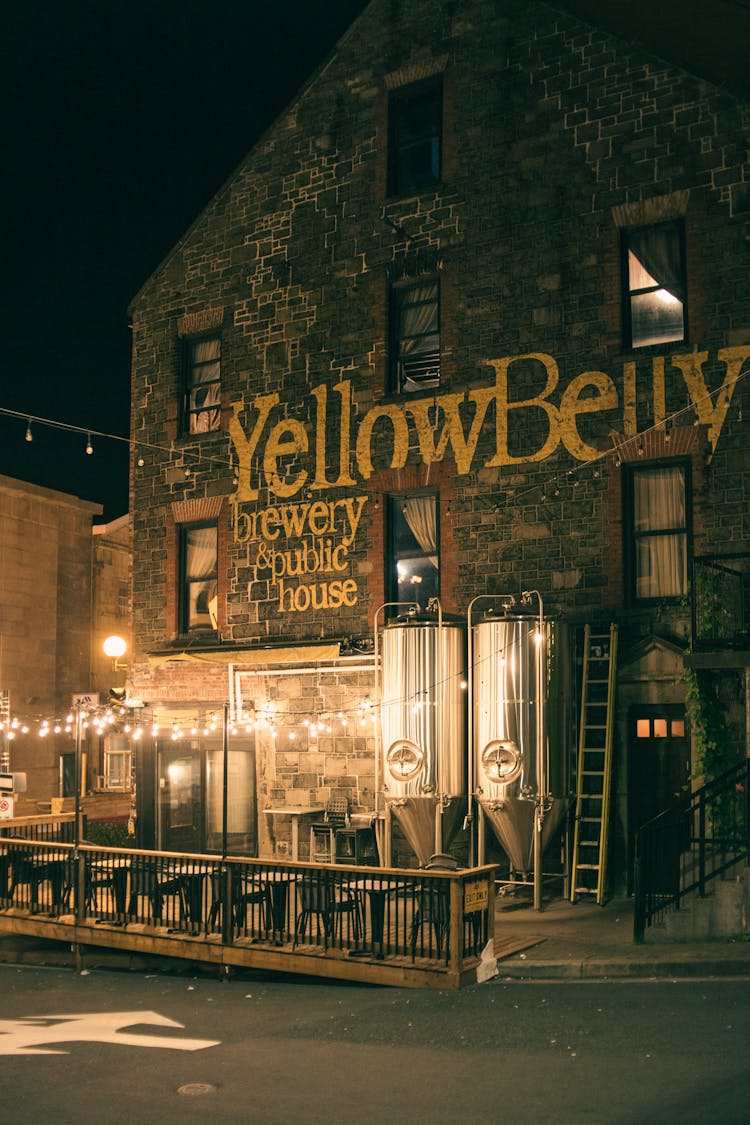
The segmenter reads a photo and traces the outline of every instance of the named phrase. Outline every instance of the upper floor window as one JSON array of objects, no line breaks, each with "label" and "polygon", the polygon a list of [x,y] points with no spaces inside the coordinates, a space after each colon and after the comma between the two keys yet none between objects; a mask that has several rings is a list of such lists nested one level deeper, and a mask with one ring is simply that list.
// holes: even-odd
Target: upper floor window
[{"label": "upper floor window", "polygon": [[415,602],[424,610],[431,598],[439,597],[439,548],[437,498],[435,494],[390,497],[388,508],[389,523],[388,532],[389,551],[386,580],[388,601]]},{"label": "upper floor window", "polygon": [[196,338],[185,339],[184,370],[183,416],[182,425],[185,434],[195,434],[218,430],[220,426],[221,358],[221,337],[217,334]]},{"label": "upper floor window", "polygon": [[122,736],[112,736],[105,738],[104,751],[104,762],[103,787],[108,790],[128,790],[131,786],[132,754],[128,740]]},{"label": "upper floor window", "polygon": [[441,176],[442,124],[442,79],[437,77],[391,91],[389,99],[389,141],[388,190],[390,195],[406,195],[438,183]]},{"label": "upper floor window", "polygon": [[389,317],[390,333],[390,390],[397,393],[409,393],[437,386],[440,381],[440,344],[439,283],[435,278],[397,286],[391,288]]},{"label": "upper floor window", "polygon": [[684,465],[630,467],[626,492],[627,501],[628,555],[630,559],[631,595],[635,600],[676,599],[686,596],[688,588],[688,569],[689,537],[686,469]]},{"label": "upper floor window", "polygon": [[218,624],[217,618],[218,600],[218,529],[216,523],[196,525],[185,525],[181,528],[180,587],[180,631],[216,631]]},{"label": "upper floor window", "polygon": [[624,229],[622,237],[626,301],[625,311],[626,343],[634,348],[686,340],[685,302],[686,286],[684,240],[684,228],[681,220],[664,222],[648,226]]}]

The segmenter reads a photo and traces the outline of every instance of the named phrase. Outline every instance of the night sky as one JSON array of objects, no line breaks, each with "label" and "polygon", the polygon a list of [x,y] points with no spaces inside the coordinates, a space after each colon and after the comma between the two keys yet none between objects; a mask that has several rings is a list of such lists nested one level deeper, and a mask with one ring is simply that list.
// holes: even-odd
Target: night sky
[{"label": "night sky", "polygon": [[27,415],[127,438],[129,422],[130,300],[363,8],[366,0],[328,0],[324,6],[296,0],[268,4],[250,0],[18,0],[3,16],[4,64],[3,194],[5,287],[0,408],[22,413],[20,420],[0,414],[0,473],[67,492],[104,505],[103,519],[113,519],[127,510],[128,450],[125,442],[92,436],[93,455],[85,454],[86,435],[32,423],[33,442],[25,441]]}]

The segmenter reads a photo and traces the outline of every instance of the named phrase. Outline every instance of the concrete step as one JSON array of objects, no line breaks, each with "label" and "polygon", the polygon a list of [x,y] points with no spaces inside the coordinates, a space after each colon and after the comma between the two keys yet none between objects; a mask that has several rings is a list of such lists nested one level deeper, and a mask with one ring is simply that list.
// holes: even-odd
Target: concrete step
[{"label": "concrete step", "polygon": [[649,928],[649,940],[669,942],[687,942],[746,936],[750,931],[748,927],[750,896],[750,870],[746,869],[742,873],[709,884],[710,892],[702,899],[696,893],[682,903],[679,910],[673,910],[666,913],[662,922]]}]

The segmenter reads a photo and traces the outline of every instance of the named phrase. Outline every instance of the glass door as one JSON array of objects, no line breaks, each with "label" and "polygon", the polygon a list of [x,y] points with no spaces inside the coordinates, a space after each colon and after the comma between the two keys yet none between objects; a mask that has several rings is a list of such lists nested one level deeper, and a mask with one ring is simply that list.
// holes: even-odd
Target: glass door
[{"label": "glass door", "polygon": [[202,778],[200,750],[184,743],[161,749],[159,756],[160,828],[160,847],[167,851],[184,852],[201,852],[203,842],[202,819]]},{"label": "glass door", "polygon": [[[227,801],[226,846],[228,855],[257,855],[255,764],[254,753],[246,750],[230,749],[227,756]],[[224,833],[223,815],[224,805],[224,759],[222,750],[208,749],[206,755],[206,851],[221,853]]]}]

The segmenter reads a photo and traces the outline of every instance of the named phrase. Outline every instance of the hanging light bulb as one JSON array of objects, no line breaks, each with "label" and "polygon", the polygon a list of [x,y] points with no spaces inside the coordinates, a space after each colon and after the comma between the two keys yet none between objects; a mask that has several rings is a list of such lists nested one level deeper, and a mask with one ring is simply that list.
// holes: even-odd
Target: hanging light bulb
[{"label": "hanging light bulb", "polygon": [[33,441],[33,435],[31,427],[31,419],[28,419],[27,426],[25,435],[25,439],[28,443]]},{"label": "hanging light bulb", "polygon": [[86,454],[89,455],[93,454],[93,448],[91,436],[89,432],[87,435],[87,442],[85,450]]}]

